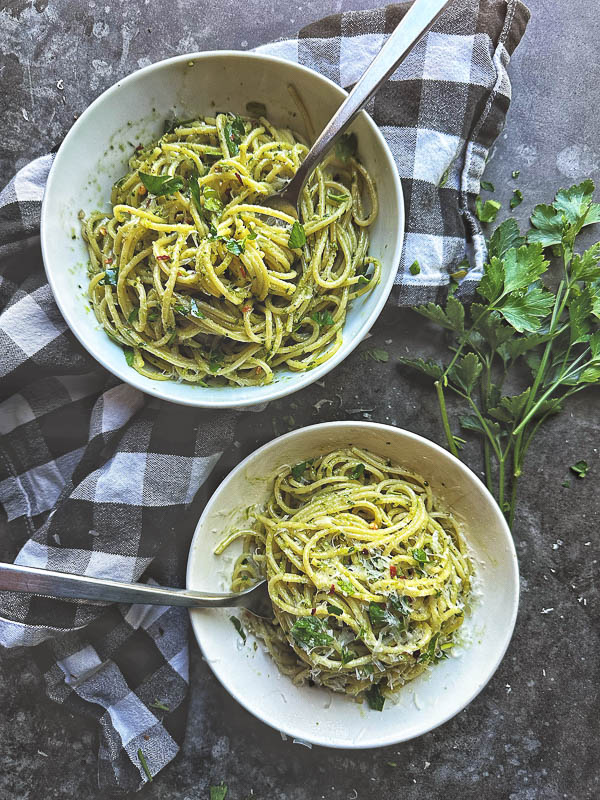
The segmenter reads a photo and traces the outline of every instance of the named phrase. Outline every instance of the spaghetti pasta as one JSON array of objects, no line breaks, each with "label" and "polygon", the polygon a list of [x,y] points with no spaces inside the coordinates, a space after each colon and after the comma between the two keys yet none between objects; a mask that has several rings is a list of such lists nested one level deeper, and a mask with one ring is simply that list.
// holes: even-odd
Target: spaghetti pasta
[{"label": "spaghetti pasta", "polygon": [[287,129],[276,128],[265,117],[247,118],[222,113],[177,124],[157,141],[136,149],[130,161],[130,171],[112,187],[112,213],[80,214],[90,258],[89,294],[95,315],[107,334],[124,347],[127,362],[142,375],[159,380],[173,379],[207,386],[264,384],[272,381],[277,366],[303,372],[329,359],[342,345],[342,333],[349,303],[378,284],[381,268],[377,259],[368,256],[368,228],[377,215],[377,194],[369,173],[353,154],[330,155],[314,172],[303,193],[299,220],[284,212],[257,205],[257,200],[274,194],[295,173],[308,150],[302,139]]},{"label": "spaghetti pasta", "polygon": [[263,641],[280,670],[299,684],[308,680],[368,701],[373,708],[382,708],[384,700],[431,665],[445,658],[464,619],[473,573],[464,538],[454,517],[440,509],[425,478],[365,450],[350,446],[278,471],[272,492],[264,508],[252,511],[248,528],[232,531],[214,552],[221,553],[236,539],[243,537],[243,551],[234,566],[232,589],[237,592],[266,577],[275,615],[273,623],[248,615],[249,626]]}]

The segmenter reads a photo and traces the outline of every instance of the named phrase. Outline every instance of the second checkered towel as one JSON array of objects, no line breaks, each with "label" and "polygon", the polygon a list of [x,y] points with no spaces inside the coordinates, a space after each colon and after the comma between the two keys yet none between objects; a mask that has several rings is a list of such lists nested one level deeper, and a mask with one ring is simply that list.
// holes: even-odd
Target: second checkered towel
[{"label": "second checkered towel", "polygon": [[[68,331],[46,282],[39,249],[40,205],[52,157],[45,155],[23,169],[0,195],[0,497],[8,522],[8,538],[0,543],[1,558],[29,565],[127,581],[150,580],[181,586],[188,531],[180,530],[182,514],[232,439],[236,414],[184,409],[156,402],[111,377],[83,351]],[[529,11],[517,0],[456,0],[375,97],[369,109],[390,145],[403,183],[406,205],[406,239],[397,279],[396,300],[405,305],[436,298],[448,284],[450,274],[465,257],[471,258],[470,282],[479,279],[485,255],[485,241],[473,210],[488,152],[503,125],[510,98],[507,64],[526,27]],[[94,717],[100,729],[99,780],[102,789],[135,790],[164,767],[177,753],[184,735],[188,684],[187,615],[182,609],[111,606],[46,599],[0,592],[0,643],[6,648],[29,647],[45,679],[48,695],[67,709]],[[342,13],[305,27],[296,39],[268,45],[260,51],[301,62],[348,88],[357,80],[410,5],[402,4],[371,11]],[[409,267],[417,259],[421,272],[412,276]]]}]

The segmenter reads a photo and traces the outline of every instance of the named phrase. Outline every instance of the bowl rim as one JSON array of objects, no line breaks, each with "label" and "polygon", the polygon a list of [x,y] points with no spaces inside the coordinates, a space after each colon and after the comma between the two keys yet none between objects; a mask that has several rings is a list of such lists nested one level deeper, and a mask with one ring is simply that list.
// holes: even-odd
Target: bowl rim
[{"label": "bowl rim", "polygon": [[[399,222],[393,252],[388,256],[397,269],[392,268],[386,281],[378,284],[372,291],[378,293],[376,304],[360,325],[355,336],[347,341],[330,359],[310,370],[297,373],[291,378],[264,385],[257,396],[244,399],[233,396],[229,399],[203,399],[201,390],[194,396],[176,396],[171,387],[179,385],[174,381],[144,381],[142,376],[124,363],[119,365],[111,354],[97,353],[87,341],[83,331],[77,331],[78,323],[71,319],[67,306],[62,299],[54,278],[55,270],[51,265],[48,237],[50,205],[54,182],[61,169],[69,143],[78,135],[90,112],[118,91],[122,86],[135,81],[141,76],[179,63],[231,56],[238,58],[286,65],[328,84],[338,92],[341,99],[348,94],[342,87],[312,68],[280,57],[254,52],[230,50],[211,50],[184,54],[159,61],[134,71],[116,82],[91,102],[66,134],[54,158],[48,177],[42,202],[40,226],[40,242],[45,273],[55,301],[70,330],[87,352],[102,366],[122,381],[147,394],[169,402],[196,408],[237,408],[250,407],[290,395],[321,379],[352,353],[378,319],[392,291],[403,247],[405,228],[405,206],[401,182],[393,155],[379,127],[365,110],[360,112],[378,141],[390,167],[389,172],[399,211]],[[235,391],[235,387],[222,387],[226,392]]]},{"label": "bowl rim", "polygon": [[264,715],[247,705],[243,695],[237,692],[225,682],[225,678],[215,670],[206,656],[198,629],[197,616],[190,610],[191,626],[200,651],[210,667],[213,674],[226,691],[247,711],[268,726],[289,736],[309,741],[314,745],[336,749],[371,749],[399,744],[419,737],[443,725],[467,707],[487,685],[498,669],[507,651],[513,635],[517,617],[520,597],[520,585],[518,559],[511,531],[501,510],[491,493],[474,471],[448,451],[428,438],[399,427],[370,421],[336,420],[302,427],[270,440],[252,452],[232,469],[223,479],[209,497],[196,525],[190,545],[186,570],[186,586],[188,590],[199,589],[191,584],[198,541],[204,519],[208,516],[219,494],[226,488],[230,481],[247,467],[249,463],[266,450],[290,439],[302,437],[306,431],[320,430],[324,432],[345,427],[361,428],[367,431],[382,431],[394,435],[401,434],[448,460],[460,469],[467,480],[477,483],[493,512],[505,541],[508,560],[511,568],[511,576],[515,590],[512,599],[510,618],[505,628],[503,641],[494,661],[483,675],[483,680],[475,682],[464,700],[433,724],[426,721],[420,730],[375,744],[369,743],[333,743],[316,735],[306,740],[305,733],[294,729],[293,721],[286,727],[277,726]]}]

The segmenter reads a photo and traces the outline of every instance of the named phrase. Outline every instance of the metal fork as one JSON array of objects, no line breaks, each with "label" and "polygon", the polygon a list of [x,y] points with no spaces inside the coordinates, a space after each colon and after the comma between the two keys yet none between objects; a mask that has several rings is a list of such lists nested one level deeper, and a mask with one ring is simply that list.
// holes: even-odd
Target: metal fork
[{"label": "metal fork", "polygon": [[198,608],[242,607],[259,618],[273,619],[273,609],[268,593],[267,584],[264,580],[244,592],[225,594],[194,591],[187,589],[166,588],[137,583],[128,584],[123,582],[6,563],[0,563],[0,590],[24,592],[44,596],[96,601],[146,604]]},{"label": "metal fork", "polygon": [[315,168],[322,160],[333,144],[346,129],[376,91],[389,77],[421,38],[434,23],[451,0],[415,0],[415,1],[329,122],[315,142],[292,179],[281,190],[258,201],[262,205],[274,207],[293,216],[298,216],[300,199],[304,186]]}]

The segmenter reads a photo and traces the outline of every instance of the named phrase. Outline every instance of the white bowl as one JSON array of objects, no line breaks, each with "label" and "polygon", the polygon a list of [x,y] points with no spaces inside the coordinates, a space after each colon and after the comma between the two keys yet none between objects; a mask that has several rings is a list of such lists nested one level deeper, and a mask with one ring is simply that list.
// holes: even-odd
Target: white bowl
[{"label": "white bowl", "polygon": [[193,610],[191,616],[193,629],[204,656],[222,685],[249,711],[264,722],[290,736],[322,746],[345,748],[366,748],[390,745],[417,737],[444,723],[467,705],[489,681],[507,649],[516,619],[519,589],[517,559],[510,531],[495,500],[473,472],[441,447],[411,432],[380,424],[364,422],[330,422],[296,430],[267,443],[239,464],[220,485],[207,505],[197,525],[190,552],[187,571],[187,588],[211,591],[229,591],[232,564],[242,547],[232,545],[221,557],[214,556],[213,549],[231,526],[243,524],[243,511],[248,505],[265,502],[272,488],[272,476],[276,469],[350,444],[365,448],[380,456],[388,457],[426,477],[440,503],[462,520],[476,571],[476,600],[460,631],[464,644],[452,650],[453,655],[400,689],[398,705],[387,702],[381,714],[323,688],[297,687],[281,673],[260,645],[254,649],[250,635],[245,646],[228,618],[236,610]]},{"label": "white bowl", "polygon": [[308,105],[315,129],[320,132],[347,93],[314,70],[277,58],[251,53],[223,51],[178,56],[139,70],[107,90],[89,106],[65,137],[50,172],[41,214],[41,245],[47,276],[57,303],[70,328],[88,352],[117,377],[151,395],[186,405],[206,407],[238,407],[252,405],[290,394],[319,379],[342,361],[358,344],[376,320],[392,288],[400,257],[404,226],[404,207],[400,182],[392,155],[376,124],[362,111],[350,128],[357,133],[360,156],[376,182],[382,212],[370,230],[370,254],[382,260],[382,279],[375,289],[354,302],[345,322],[343,345],[329,361],[305,373],[279,372],[275,381],[268,386],[206,388],[170,381],[155,381],[140,375],[126,364],[122,349],[109,338],[97,322],[87,303],[87,249],[79,234],[78,210],[108,210],[112,184],[128,170],[127,160],[133,148],[128,143],[149,142],[162,134],[165,118],[185,118],[227,109],[244,115],[247,101],[264,102],[269,118],[277,125],[288,126],[306,135],[303,123],[287,88],[292,83]]}]

